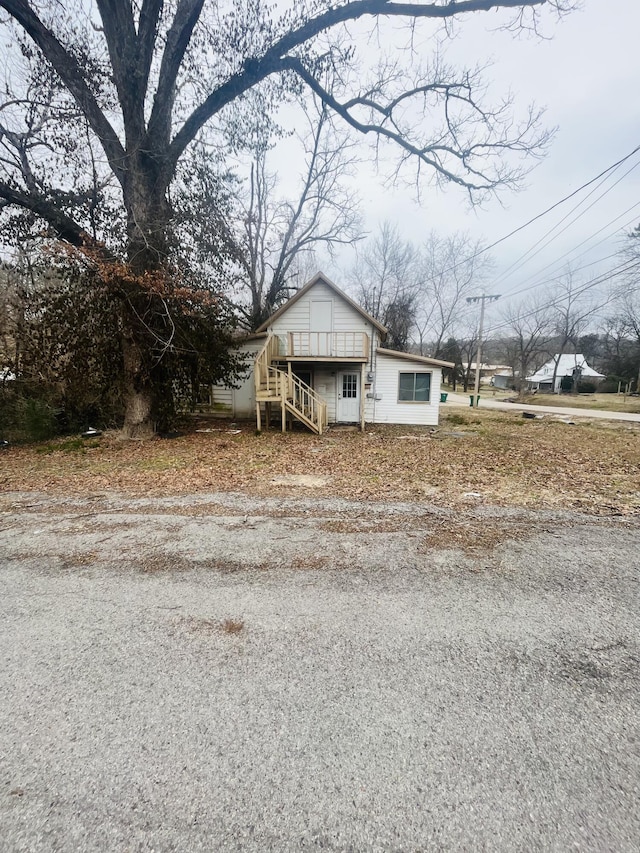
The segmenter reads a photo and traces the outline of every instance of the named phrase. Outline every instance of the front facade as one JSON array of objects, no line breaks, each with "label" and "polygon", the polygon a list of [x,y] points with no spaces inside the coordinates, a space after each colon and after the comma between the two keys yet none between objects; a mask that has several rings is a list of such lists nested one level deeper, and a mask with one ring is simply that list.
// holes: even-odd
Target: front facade
[{"label": "front facade", "polygon": [[321,432],[328,423],[358,424],[375,423],[436,425],[438,421],[442,367],[451,367],[449,363],[384,349],[386,331],[382,325],[364,311],[324,275],[318,274],[275,313],[241,348],[253,362],[240,389],[215,388],[213,394],[214,407],[222,405],[235,417],[256,415],[258,428],[277,411],[283,430],[293,420],[299,420],[315,432]]}]

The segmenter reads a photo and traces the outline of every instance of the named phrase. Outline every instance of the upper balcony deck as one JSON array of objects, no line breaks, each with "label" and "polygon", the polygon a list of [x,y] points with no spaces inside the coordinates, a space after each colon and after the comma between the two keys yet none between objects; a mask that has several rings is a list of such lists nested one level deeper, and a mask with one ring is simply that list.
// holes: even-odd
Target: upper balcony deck
[{"label": "upper balcony deck", "polygon": [[[370,349],[370,339],[368,333],[356,331],[346,331],[344,332],[288,332],[285,337],[281,335],[281,340],[285,345],[281,350],[280,355],[289,360],[316,360],[320,361],[335,360],[343,360],[363,362],[368,361]],[[282,353],[283,348],[287,349]]]}]

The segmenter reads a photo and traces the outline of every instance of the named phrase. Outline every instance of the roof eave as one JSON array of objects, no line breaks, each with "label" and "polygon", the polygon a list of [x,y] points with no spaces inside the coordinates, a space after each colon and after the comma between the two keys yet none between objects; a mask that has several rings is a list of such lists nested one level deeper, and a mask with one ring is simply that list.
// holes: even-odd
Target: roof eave
[{"label": "roof eave", "polygon": [[256,333],[265,332],[275,319],[279,318],[289,308],[312,288],[318,281],[322,281],[334,291],[337,295],[341,297],[364,318],[376,328],[381,334],[386,336],[388,330],[382,324],[369,314],[343,291],[324,274],[322,272],[318,272],[295,294],[289,299],[260,326],[256,329]]},{"label": "roof eave", "polygon": [[456,366],[454,363],[423,356],[382,348],[377,348],[377,353],[386,356],[399,358],[404,360],[413,361],[430,365],[435,366],[452,369]]}]

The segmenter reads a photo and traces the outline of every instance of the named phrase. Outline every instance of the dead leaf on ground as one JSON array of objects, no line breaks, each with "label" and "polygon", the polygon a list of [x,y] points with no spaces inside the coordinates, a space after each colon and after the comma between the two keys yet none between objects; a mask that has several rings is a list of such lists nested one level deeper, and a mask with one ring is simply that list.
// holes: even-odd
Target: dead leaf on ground
[{"label": "dead leaf on ground", "polygon": [[[593,514],[637,514],[640,510],[640,429],[625,423],[578,423],[570,429],[552,419],[524,421],[518,412],[474,411],[472,440],[464,441],[445,433],[461,419],[442,417],[438,441],[421,440],[430,436],[430,428],[377,426],[364,432],[331,429],[321,437],[304,432],[283,433],[272,431],[256,435],[254,424],[246,422],[238,435],[226,434],[222,443],[218,433],[191,433],[167,442],[126,442],[106,434],[92,454],[39,453],[36,446],[13,447],[4,453],[0,473],[0,491],[43,491],[50,494],[79,495],[114,492],[150,497],[232,491],[258,496],[282,497],[299,495],[302,483],[313,483],[314,496],[374,501],[423,501],[429,496],[440,505],[455,508],[465,505],[464,493],[479,492],[486,504],[544,508],[566,507]],[[224,421],[207,425],[227,432]],[[208,508],[194,506],[193,513],[206,515]]]}]

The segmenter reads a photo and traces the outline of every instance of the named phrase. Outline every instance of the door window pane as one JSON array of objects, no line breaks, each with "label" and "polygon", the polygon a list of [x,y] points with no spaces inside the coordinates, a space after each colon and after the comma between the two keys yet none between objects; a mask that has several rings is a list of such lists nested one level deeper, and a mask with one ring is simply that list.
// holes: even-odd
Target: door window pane
[{"label": "door window pane", "polygon": [[357,374],[343,374],[343,387],[342,394],[343,398],[352,399],[357,398]]}]

